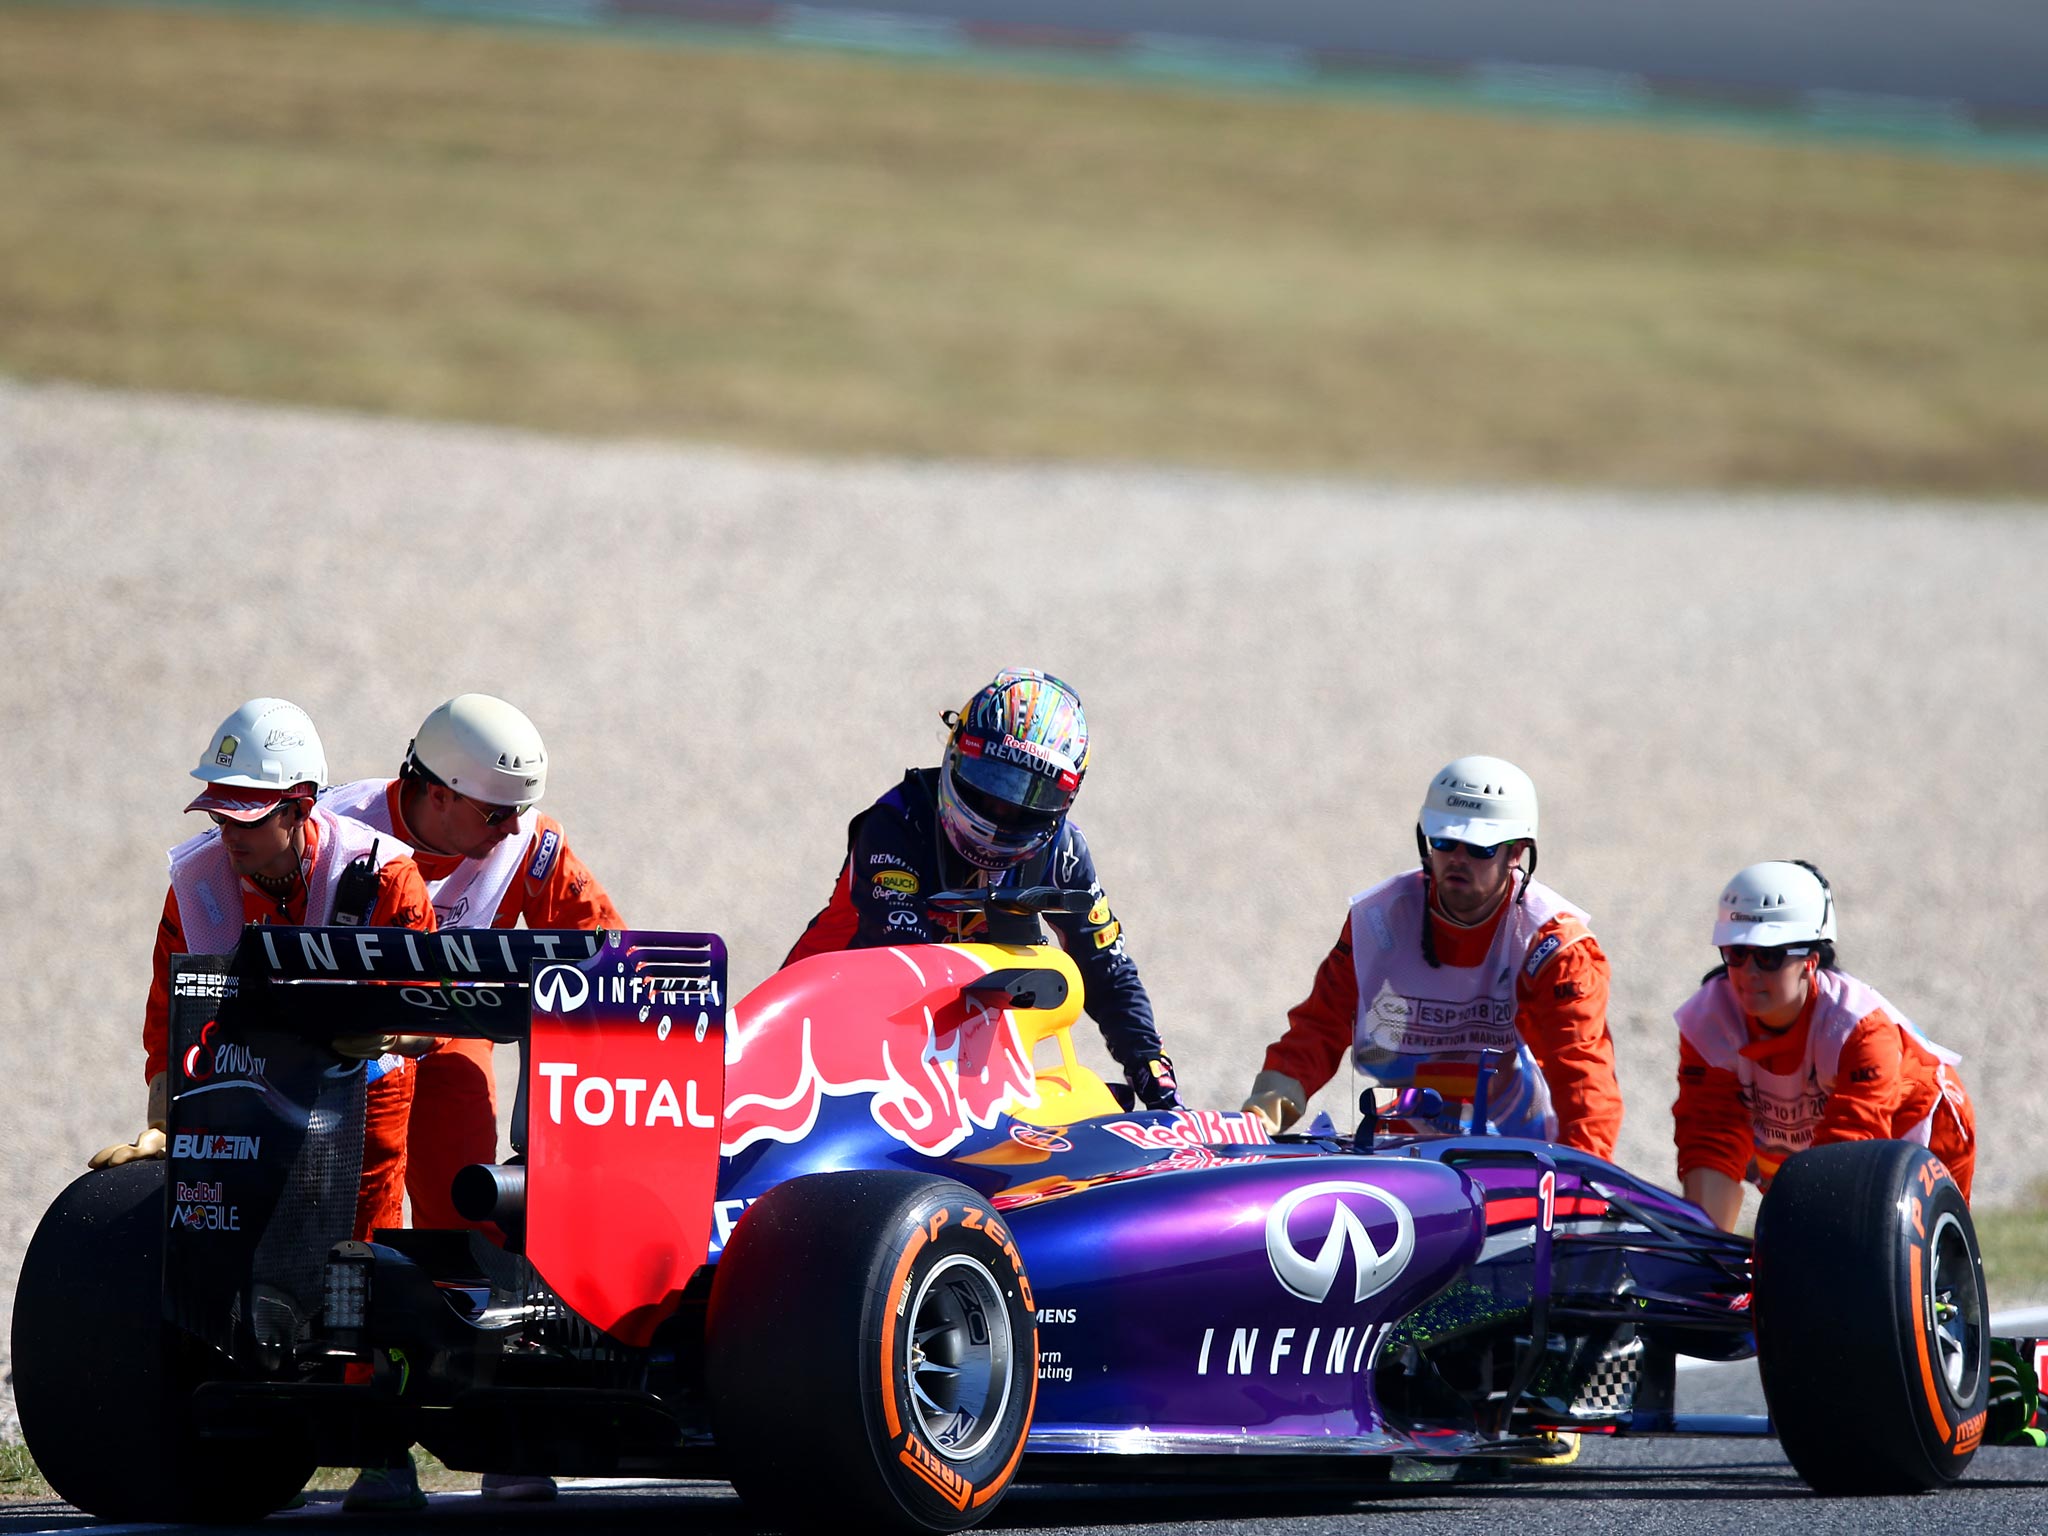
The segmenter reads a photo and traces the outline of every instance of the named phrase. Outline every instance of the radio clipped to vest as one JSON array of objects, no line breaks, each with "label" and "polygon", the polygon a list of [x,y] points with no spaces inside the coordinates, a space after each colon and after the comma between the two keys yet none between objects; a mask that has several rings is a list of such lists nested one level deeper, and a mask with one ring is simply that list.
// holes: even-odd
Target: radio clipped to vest
[{"label": "radio clipped to vest", "polygon": [[365,926],[376,905],[379,887],[376,851],[379,840],[373,840],[370,850],[354,859],[344,868],[336,884],[330,921],[334,926]]}]

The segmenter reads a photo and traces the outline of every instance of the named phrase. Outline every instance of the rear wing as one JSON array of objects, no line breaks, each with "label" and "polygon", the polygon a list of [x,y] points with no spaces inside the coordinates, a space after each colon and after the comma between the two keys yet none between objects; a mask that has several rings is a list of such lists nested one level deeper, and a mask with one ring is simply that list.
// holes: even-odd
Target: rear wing
[{"label": "rear wing", "polygon": [[[165,1300],[169,1320],[235,1355],[282,1359],[307,1339],[320,1314],[328,1251],[352,1236],[370,1082],[381,1069],[410,1071],[409,1062],[355,1062],[330,1049],[340,1036],[402,1034],[494,1039],[521,1047],[522,1066],[513,1140],[527,1153],[526,1257],[549,1289],[596,1327],[643,1344],[707,1252],[724,1094],[725,944],[714,934],[630,931],[492,930],[421,934],[407,930],[250,926],[232,956],[177,956],[173,962]],[[530,1097],[540,1107],[528,1136],[523,1107]]]},{"label": "rear wing", "polygon": [[512,1041],[524,1038],[536,1000],[544,1010],[559,999],[579,998],[601,952],[613,951],[613,963],[595,969],[622,1001],[724,1010],[727,954],[717,935],[559,930],[447,930],[426,934],[400,929],[249,926],[225,968],[235,981],[221,1005],[222,1024],[284,1028],[313,1041],[360,1034],[425,1034]]}]

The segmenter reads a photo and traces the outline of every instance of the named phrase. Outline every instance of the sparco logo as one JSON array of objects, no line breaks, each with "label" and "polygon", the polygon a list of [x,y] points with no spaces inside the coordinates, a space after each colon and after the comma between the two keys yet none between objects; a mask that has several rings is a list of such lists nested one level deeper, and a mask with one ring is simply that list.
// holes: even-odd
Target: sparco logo
[{"label": "sparco logo", "polygon": [[[1353,1302],[1361,1302],[1392,1284],[1403,1272],[1416,1246],[1412,1213],[1401,1202],[1376,1188],[1348,1181],[1323,1181],[1295,1190],[1273,1206],[1266,1223],[1266,1247],[1273,1272],[1290,1294],[1319,1303],[1328,1299],[1347,1249],[1353,1254],[1355,1271]],[[1312,1259],[1303,1257],[1289,1231],[1289,1219],[1303,1206],[1322,1201],[1315,1209],[1328,1212],[1320,1245]],[[1395,1228],[1388,1248],[1383,1253],[1375,1245],[1351,1199],[1376,1203],[1394,1216]]]},{"label": "sparco logo", "polygon": [[533,985],[533,1000],[547,1012],[559,1015],[573,1011],[582,1006],[589,994],[589,980],[581,971],[572,966],[556,964],[542,968]]}]

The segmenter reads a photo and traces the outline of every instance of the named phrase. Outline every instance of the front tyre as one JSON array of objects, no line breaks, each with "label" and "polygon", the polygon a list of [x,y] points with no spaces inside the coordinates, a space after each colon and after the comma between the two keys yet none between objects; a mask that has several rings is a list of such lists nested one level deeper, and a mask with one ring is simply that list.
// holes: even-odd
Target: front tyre
[{"label": "front tyre", "polygon": [[1859,1141],[1812,1149],[1785,1162],[1758,1215],[1755,1246],[1755,1318],[1762,1385],[1782,1446],[1797,1471],[1818,1493],[1834,1495],[1900,1494],[1940,1488],[1961,1478],[1983,1437],[1988,1388],[1988,1313],[1981,1260],[1968,1208],[1943,1164],[1923,1147],[1895,1141]]},{"label": "front tyre", "polygon": [[748,1208],[718,1261],[707,1321],[706,1370],[714,1428],[723,1467],[748,1505],[778,1523],[799,1526],[878,1524],[901,1530],[950,1533],[977,1524],[993,1510],[1014,1475],[1029,1426],[1037,1376],[1035,1320],[1028,1281],[1008,1229],[984,1199],[950,1181],[904,1171],[816,1174],[782,1183]]}]

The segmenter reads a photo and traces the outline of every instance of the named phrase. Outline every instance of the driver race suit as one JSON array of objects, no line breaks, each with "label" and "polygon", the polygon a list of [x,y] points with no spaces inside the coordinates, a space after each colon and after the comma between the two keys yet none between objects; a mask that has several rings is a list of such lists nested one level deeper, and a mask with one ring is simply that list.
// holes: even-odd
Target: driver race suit
[{"label": "driver race suit", "polygon": [[1972,1186],[1976,1146],[1973,1106],[1957,1072],[1958,1055],[1931,1041],[1873,988],[1840,971],[1819,968],[1802,1014],[1784,1031],[1770,1032],[1743,1012],[1723,971],[1716,971],[1676,1013],[1681,1048],[1673,1128],[1681,1180],[1694,1169],[1712,1170],[1766,1190],[1784,1159],[1811,1146],[1866,1139],[1898,1139],[1925,1145],[1945,1163],[1967,1202]]},{"label": "driver race suit", "polygon": [[970,940],[987,925],[984,915],[934,912],[921,899],[944,890],[990,885],[1020,887],[1043,885],[1088,892],[1094,900],[1085,916],[1048,912],[1042,917],[1077,964],[1085,988],[1085,1007],[1139,1099],[1151,1108],[1175,1108],[1178,1095],[1156,1026],[1149,998],[1097,876],[1088,844],[1071,820],[1064,821],[1044,850],[993,878],[962,859],[946,840],[937,816],[937,769],[915,769],[848,825],[848,852],[826,906],[813,918],[784,961],[785,966],[810,956],[846,949]]},{"label": "driver race suit", "polygon": [[[523,918],[534,929],[619,929],[625,923],[606,892],[569,846],[558,821],[531,810],[517,819],[512,832],[480,859],[433,853],[415,846],[412,855],[426,881],[440,928],[515,928]],[[406,1182],[416,1228],[473,1228],[496,1236],[493,1226],[466,1221],[456,1210],[450,1192],[456,1173],[470,1164],[498,1162],[499,1136],[491,1040],[449,1038],[419,1060],[408,1135]],[[367,779],[331,788],[319,803],[414,844],[401,812],[401,780]]]},{"label": "driver race suit", "polygon": [[[1542,883],[1528,880],[1484,922],[1468,927],[1450,922],[1428,900],[1426,874],[1417,867],[1355,897],[1335,944],[1318,969],[1309,996],[1289,1012],[1287,1031],[1267,1051],[1264,1068],[1294,1078],[1310,1095],[1330,1081],[1348,1048],[1360,1070],[1387,1087],[1437,1087],[1449,1098],[1471,1100],[1484,1058],[1498,1062],[1488,1081],[1488,1120],[1509,1134],[1552,1139],[1604,1158],[1611,1157],[1623,1115],[1607,1015],[1610,968],[1581,911]],[[1423,944],[1425,922],[1438,965],[1431,966]]]},{"label": "driver race suit", "polygon": [[[376,897],[364,925],[434,932],[435,918],[423,878],[403,841],[316,806],[304,824],[301,878],[288,898],[275,899],[233,871],[217,829],[209,829],[170,851],[170,881],[152,959],[152,978],[144,1016],[145,1082],[166,1071],[169,1039],[171,956],[233,951],[246,924],[322,925],[331,922],[342,872],[353,860],[368,854],[376,865]],[[413,1063],[403,1056],[389,1055],[369,1063],[362,1173],[355,1220],[355,1238],[366,1241],[375,1229],[402,1226],[407,1126],[415,1084]]]}]

